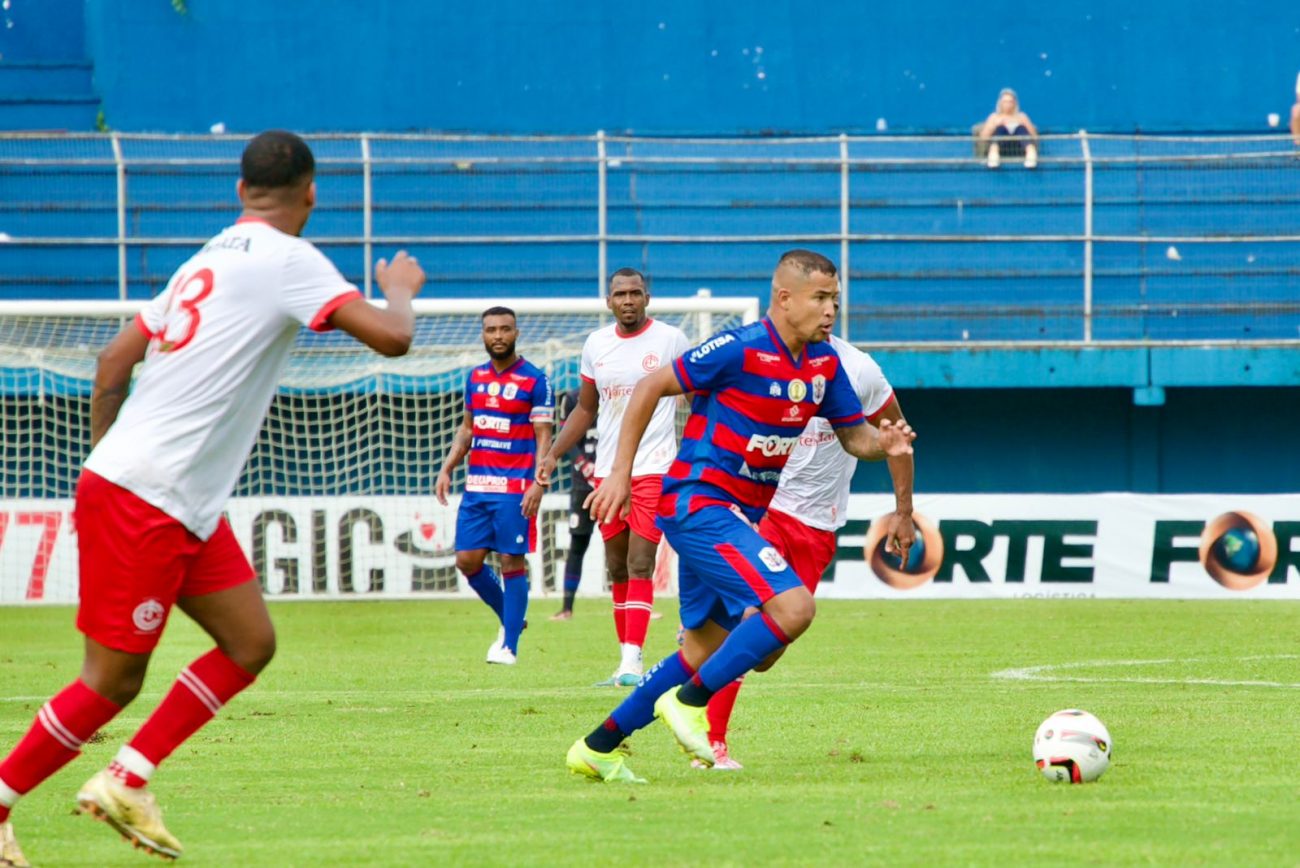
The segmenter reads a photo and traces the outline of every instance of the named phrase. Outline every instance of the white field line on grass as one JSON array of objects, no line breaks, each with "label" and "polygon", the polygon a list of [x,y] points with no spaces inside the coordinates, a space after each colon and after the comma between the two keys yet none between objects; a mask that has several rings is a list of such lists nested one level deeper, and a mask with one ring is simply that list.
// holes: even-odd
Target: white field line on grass
[{"label": "white field line on grass", "polygon": [[1057,683],[1150,684],[1259,687],[1289,689],[1300,689],[1300,682],[1287,682],[1264,680],[1244,680],[1209,678],[1177,678],[1109,676],[1089,676],[1058,674],[1071,670],[1120,667],[1156,666],[1208,662],[1300,659],[1300,654],[1270,654],[1222,658],[1205,658],[1085,661],[1010,668],[991,673],[992,679]]}]

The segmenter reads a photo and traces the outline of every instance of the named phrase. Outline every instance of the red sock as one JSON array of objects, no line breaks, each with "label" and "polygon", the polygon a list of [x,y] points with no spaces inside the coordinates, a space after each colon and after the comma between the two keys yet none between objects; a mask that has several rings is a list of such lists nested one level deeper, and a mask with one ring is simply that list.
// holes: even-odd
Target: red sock
[{"label": "red sock", "polygon": [[112,770],[129,785],[142,786],[148,779],[154,768],[164,760],[181,744],[211,719],[223,705],[254,681],[256,677],[239,666],[218,649],[214,649],[183,669],[166,697],[118,756]]},{"label": "red sock", "polygon": [[626,604],[628,597],[628,581],[612,583],[614,619],[618,641],[620,645],[626,641]]},{"label": "red sock", "polygon": [[0,766],[0,822],[7,820],[10,809],[19,796],[28,792],[76,757],[84,743],[121,710],[119,706],[94,691],[78,679],[47,702],[38,712],[35,721],[27,733]]},{"label": "red sock", "polygon": [[709,725],[709,742],[725,742],[730,718],[737,698],[738,692],[744,680],[742,676],[719,690],[710,698],[707,708],[707,714]]},{"label": "red sock", "polygon": [[648,578],[629,578],[627,583],[626,622],[625,643],[642,647],[644,645],[653,608],[653,580]]}]

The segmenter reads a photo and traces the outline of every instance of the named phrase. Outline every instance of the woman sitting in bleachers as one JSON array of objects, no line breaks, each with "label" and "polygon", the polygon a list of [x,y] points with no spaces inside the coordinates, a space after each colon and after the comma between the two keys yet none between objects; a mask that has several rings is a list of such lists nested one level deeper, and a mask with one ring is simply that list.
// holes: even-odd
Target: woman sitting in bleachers
[{"label": "woman sitting in bleachers", "polygon": [[1020,109],[1016,92],[1009,88],[1004,88],[999,94],[995,111],[988,116],[978,134],[980,140],[988,143],[987,164],[989,168],[998,168],[1002,157],[1023,157],[1025,168],[1036,168],[1039,153],[1037,147],[1038,131],[1027,115]]}]

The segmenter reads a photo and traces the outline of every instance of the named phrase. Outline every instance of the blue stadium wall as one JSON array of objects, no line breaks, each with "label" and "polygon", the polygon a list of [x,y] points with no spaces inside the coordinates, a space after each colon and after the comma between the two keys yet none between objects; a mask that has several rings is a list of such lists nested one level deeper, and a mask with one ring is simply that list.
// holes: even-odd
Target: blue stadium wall
[{"label": "blue stadium wall", "polygon": [[[62,64],[94,73],[81,98],[103,108],[105,122],[119,130],[205,131],[218,121],[234,132],[281,126],[304,130],[463,130],[501,132],[717,133],[871,131],[882,117],[891,131],[964,131],[988,111],[998,88],[1011,84],[1045,131],[1263,131],[1268,113],[1286,114],[1300,62],[1300,6],[1285,3],[1107,2],[1052,4],[949,2],[914,4],[739,2],[641,4],[522,2],[484,4],[307,2],[243,3],[185,0],[180,13],[166,0],[12,0],[0,38],[5,63]],[[1300,491],[1300,461],[1293,432],[1300,430],[1300,363],[1275,354],[1267,366],[1226,351],[1128,367],[1123,354],[1110,352],[1100,364],[1027,353],[931,357],[911,352],[879,355],[921,435],[918,486],[922,491],[1081,492],[1106,490],[1276,492]],[[884,490],[882,469],[864,466],[857,488]],[[1065,369],[1082,374],[1057,383],[1052,374]]]},{"label": "blue stadium wall", "polygon": [[[178,13],[167,0],[85,0],[85,43],[108,124],[119,130],[205,131],[217,121],[238,132],[276,126],[307,130],[456,130],[527,132],[756,133],[874,130],[880,117],[895,131],[965,131],[990,110],[999,87],[1016,87],[1026,108],[1045,131],[1264,130],[1268,113],[1287,114],[1300,61],[1300,3],[1173,0],[1042,3],[958,0],[925,3],[801,2],[782,0],[624,3],[542,0],[464,3],[393,0],[376,4],[313,0],[242,3],[184,0]],[[11,16],[27,32],[47,26],[45,10],[70,5],[69,0],[13,0]],[[67,38],[70,17],[60,12],[48,26],[63,32],[68,51],[79,50],[80,38]]]}]

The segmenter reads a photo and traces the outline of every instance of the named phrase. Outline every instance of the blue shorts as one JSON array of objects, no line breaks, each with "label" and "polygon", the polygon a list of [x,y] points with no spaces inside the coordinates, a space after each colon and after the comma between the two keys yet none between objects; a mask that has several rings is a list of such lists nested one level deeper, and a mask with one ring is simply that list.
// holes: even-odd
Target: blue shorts
[{"label": "blue shorts", "polygon": [[688,629],[697,629],[710,619],[729,631],[738,626],[746,608],[760,606],[779,593],[804,585],[771,543],[764,539],[741,513],[721,506],[707,506],[691,514],[682,522],[660,515],[658,525],[679,557],[679,594],[681,623]]},{"label": "blue shorts", "polygon": [[534,551],[536,542],[536,518],[526,518],[522,513],[522,495],[476,495],[471,493],[463,496],[457,514],[454,547],[456,551],[487,549],[501,554],[522,555]]}]

